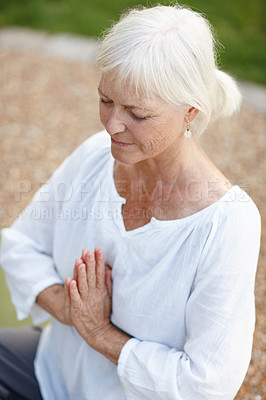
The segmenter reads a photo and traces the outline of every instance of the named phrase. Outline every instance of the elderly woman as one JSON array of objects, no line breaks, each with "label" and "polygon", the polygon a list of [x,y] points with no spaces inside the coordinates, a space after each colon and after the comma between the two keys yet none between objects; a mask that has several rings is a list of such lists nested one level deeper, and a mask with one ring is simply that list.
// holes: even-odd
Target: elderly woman
[{"label": "elderly woman", "polygon": [[[200,15],[177,5],[132,10],[124,15],[107,33],[100,46],[98,64],[102,74],[99,85],[100,117],[105,130],[86,140],[57,170],[48,182],[37,193],[32,202],[13,225],[2,232],[2,263],[19,320],[31,315],[37,324],[52,316],[52,321],[40,332],[35,330],[1,333],[2,348],[0,370],[13,371],[0,378],[2,390],[32,399],[61,400],[67,399],[116,400],[128,399],[232,400],[243,381],[250,359],[254,326],[254,281],[260,241],[260,215],[251,198],[236,185],[232,185],[207,156],[196,139],[213,119],[230,115],[239,108],[240,94],[233,80],[217,68],[215,61],[214,42],[208,22]],[[23,353],[16,369],[10,364],[15,363],[18,351]],[[8,360],[2,355],[6,350],[13,354]],[[28,360],[27,369],[23,367],[23,357]],[[19,389],[14,382],[22,382]]]}]

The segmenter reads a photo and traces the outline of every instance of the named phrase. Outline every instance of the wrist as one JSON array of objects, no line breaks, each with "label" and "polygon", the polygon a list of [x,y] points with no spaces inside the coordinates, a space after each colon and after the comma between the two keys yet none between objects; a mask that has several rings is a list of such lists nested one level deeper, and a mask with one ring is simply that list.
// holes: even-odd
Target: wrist
[{"label": "wrist", "polygon": [[65,303],[64,294],[64,286],[61,284],[55,284],[48,287],[38,294],[36,298],[36,303],[41,307],[48,312],[59,321],[65,324],[69,324],[65,317],[64,310],[64,301]]},{"label": "wrist", "polygon": [[120,354],[124,346],[131,337],[120,330],[110,323],[102,328],[94,338],[93,342],[88,344],[106,357],[111,361],[117,365]]}]

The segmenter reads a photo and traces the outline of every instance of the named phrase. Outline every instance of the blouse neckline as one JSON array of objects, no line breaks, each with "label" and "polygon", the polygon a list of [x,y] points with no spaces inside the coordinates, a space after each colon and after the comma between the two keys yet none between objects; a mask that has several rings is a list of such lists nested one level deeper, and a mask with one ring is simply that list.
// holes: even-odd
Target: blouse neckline
[{"label": "blouse neckline", "polygon": [[226,193],[217,200],[208,206],[194,213],[184,217],[175,219],[167,220],[162,220],[158,219],[153,216],[151,218],[146,224],[131,230],[126,230],[123,218],[122,211],[122,206],[126,203],[126,199],[119,195],[118,191],[117,191],[114,179],[114,169],[115,159],[111,156],[110,168],[108,168],[110,175],[108,180],[111,182],[111,190],[113,194],[117,201],[120,213],[121,218],[118,219],[121,221],[121,226],[122,230],[128,234],[141,231],[146,230],[151,227],[161,227],[174,225],[183,224],[190,222],[203,216],[219,206],[222,202],[227,201],[232,197],[234,192],[241,190],[241,189],[238,185],[234,185],[226,191]]}]

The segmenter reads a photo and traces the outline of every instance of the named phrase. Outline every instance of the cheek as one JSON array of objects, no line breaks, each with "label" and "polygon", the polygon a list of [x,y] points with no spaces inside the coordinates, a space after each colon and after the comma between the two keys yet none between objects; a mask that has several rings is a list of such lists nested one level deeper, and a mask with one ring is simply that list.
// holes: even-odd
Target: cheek
[{"label": "cheek", "polygon": [[154,153],[158,153],[173,145],[182,133],[182,123],[177,124],[176,121],[172,121],[168,123],[156,124],[150,124],[149,129],[148,127],[149,134],[145,136],[145,147]]},{"label": "cheek", "polygon": [[151,137],[149,141],[149,148],[154,151],[158,152],[164,150],[167,144],[167,142],[166,138],[162,136],[157,136],[159,137]]},{"label": "cheek", "polygon": [[152,122],[148,124],[147,130],[148,134],[146,137],[147,141],[150,145],[150,147],[155,148],[155,147],[159,148],[164,147],[169,139],[169,127],[164,124],[160,123],[156,123],[158,122],[156,120],[155,123]]},{"label": "cheek", "polygon": [[146,123],[146,124],[132,130],[134,133],[135,138],[138,142],[144,152],[151,155],[159,152],[165,148],[167,144],[167,139],[163,133],[162,135],[163,130],[159,129],[157,124],[150,123]]},{"label": "cheek", "polygon": [[100,102],[99,107],[99,115],[101,123],[105,126],[106,123],[108,119],[107,111],[106,110],[101,104]]}]

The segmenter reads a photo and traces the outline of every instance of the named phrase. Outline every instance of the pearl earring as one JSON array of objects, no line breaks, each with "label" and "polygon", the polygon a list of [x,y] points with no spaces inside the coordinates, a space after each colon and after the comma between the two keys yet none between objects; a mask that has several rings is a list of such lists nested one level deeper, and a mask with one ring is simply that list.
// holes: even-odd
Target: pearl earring
[{"label": "pearl earring", "polygon": [[189,122],[188,120],[187,127],[187,128],[184,134],[187,139],[189,139],[190,138],[192,134],[189,127]]}]

